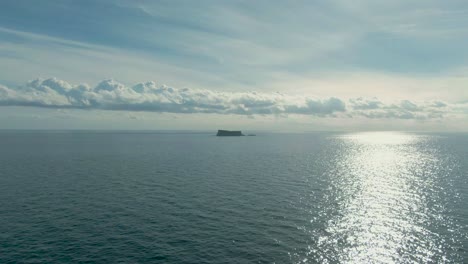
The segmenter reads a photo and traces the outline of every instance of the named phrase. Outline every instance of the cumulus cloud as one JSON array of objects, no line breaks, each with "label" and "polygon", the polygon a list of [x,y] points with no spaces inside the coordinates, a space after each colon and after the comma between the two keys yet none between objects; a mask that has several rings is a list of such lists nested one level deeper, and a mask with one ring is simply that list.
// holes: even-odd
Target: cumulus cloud
[{"label": "cumulus cloud", "polygon": [[351,114],[362,116],[369,118],[386,119],[384,118],[401,119],[417,119],[421,120],[430,119],[442,118],[449,115],[458,115],[464,113],[459,109],[464,109],[463,104],[449,104],[441,101],[423,102],[418,102],[418,103],[408,100],[402,100],[398,102],[389,103],[385,103],[375,98],[370,99],[360,98],[355,99],[349,99],[350,107],[354,110]]},{"label": "cumulus cloud", "polygon": [[74,86],[64,81],[53,78],[43,80],[39,79],[28,82],[26,85],[12,89],[5,86],[0,86],[0,106],[29,106],[55,108],[96,109],[180,113],[205,113],[251,115],[273,115],[296,114],[322,116],[330,116],[337,113],[346,111],[345,103],[337,98],[316,99],[307,97],[289,96],[277,93],[272,94],[251,92],[240,93],[218,92],[201,89],[181,89],[164,86],[159,86],[154,82],[139,83],[131,88],[113,80],[103,80],[97,86],[92,88],[87,85],[80,85]]},{"label": "cumulus cloud", "polygon": [[352,108],[358,110],[363,110],[376,109],[380,108],[383,103],[378,100],[377,98],[367,99],[360,97],[359,98],[351,99],[350,100],[351,105],[352,103]]},{"label": "cumulus cloud", "polygon": [[420,120],[441,118],[451,115],[458,115],[467,116],[468,103],[450,104],[442,101],[418,102],[407,100],[396,102],[384,102],[376,98],[354,98],[345,103],[342,99],[335,97],[320,99],[301,96],[294,96],[277,93],[235,92],[219,92],[203,89],[173,88],[151,82],[140,83],[130,87],[113,80],[103,80],[93,88],[85,84],[73,85],[55,78],[48,79],[37,79],[29,82],[22,86],[13,88],[0,85],[0,106],[26,106],[65,109],[91,109],[137,111],[176,113],[205,113],[247,115],[285,115],[292,114],[325,117],[352,117],[357,116],[375,119],[416,119]]}]

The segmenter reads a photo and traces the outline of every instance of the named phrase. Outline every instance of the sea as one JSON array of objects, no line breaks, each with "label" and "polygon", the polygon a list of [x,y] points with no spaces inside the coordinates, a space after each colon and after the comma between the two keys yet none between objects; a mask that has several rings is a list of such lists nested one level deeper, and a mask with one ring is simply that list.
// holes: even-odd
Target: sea
[{"label": "sea", "polygon": [[13,131],[0,131],[0,263],[459,263],[468,262],[468,134],[456,133],[362,132],[339,133],[331,132],[297,133],[293,134],[258,132],[256,136],[234,137],[216,137],[215,132],[139,131]]}]

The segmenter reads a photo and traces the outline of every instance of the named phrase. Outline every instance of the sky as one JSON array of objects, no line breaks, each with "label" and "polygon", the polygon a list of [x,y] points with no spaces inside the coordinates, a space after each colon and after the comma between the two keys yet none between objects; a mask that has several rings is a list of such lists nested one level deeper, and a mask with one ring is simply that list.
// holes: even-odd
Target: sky
[{"label": "sky", "polygon": [[459,131],[468,132],[468,5],[467,1],[398,0],[390,1],[368,0],[286,1],[220,1],[72,0],[2,0],[0,11],[0,129],[74,129],[203,130],[226,129],[288,131],[359,130]]}]

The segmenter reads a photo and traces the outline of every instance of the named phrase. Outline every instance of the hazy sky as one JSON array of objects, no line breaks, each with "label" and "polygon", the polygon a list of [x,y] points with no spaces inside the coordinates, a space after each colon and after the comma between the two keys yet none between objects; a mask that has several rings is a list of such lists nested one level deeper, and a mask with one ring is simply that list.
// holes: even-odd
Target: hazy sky
[{"label": "hazy sky", "polygon": [[429,0],[413,1],[344,0],[306,1],[235,1],[53,0],[48,1],[2,0],[0,6],[0,129],[30,128],[35,129],[213,129],[219,128],[252,130],[265,129],[294,131],[329,130],[409,130],[468,131],[468,4],[467,0],[433,1]]}]

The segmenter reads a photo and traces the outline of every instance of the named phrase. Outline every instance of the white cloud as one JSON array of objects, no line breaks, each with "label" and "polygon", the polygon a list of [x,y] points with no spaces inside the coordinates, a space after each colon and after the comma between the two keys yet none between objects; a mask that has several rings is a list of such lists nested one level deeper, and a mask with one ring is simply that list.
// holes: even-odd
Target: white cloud
[{"label": "white cloud", "polygon": [[38,79],[29,82],[25,85],[15,89],[0,85],[0,105],[7,106],[28,106],[54,108],[64,108],[118,110],[179,113],[204,113],[250,115],[279,115],[296,114],[326,116],[345,111],[345,103],[337,98],[318,99],[294,96],[289,96],[277,93],[272,94],[251,92],[236,93],[224,92],[216,92],[204,89],[181,89],[164,86],[158,86],[153,82],[140,83],[130,88],[113,80],[102,80],[96,87],[91,88],[87,85],[80,85],[74,86],[64,81],[53,78],[44,80]]},{"label": "white cloud", "polygon": [[416,119],[420,120],[433,119],[440,119],[445,117],[465,115],[462,109],[467,109],[468,104],[462,103],[457,103],[451,104],[440,101],[421,102],[417,103],[409,100],[401,100],[401,101],[387,104],[375,98],[370,99],[360,98],[349,100],[351,108],[355,110],[351,113],[354,115],[358,115],[374,119],[384,119],[388,118],[397,119]]},{"label": "white cloud", "polygon": [[407,100],[384,102],[375,97],[366,99],[362,97],[349,99],[347,105],[344,100],[337,97],[317,98],[276,93],[240,92],[218,92],[206,89],[173,88],[164,85],[159,86],[154,82],[139,83],[130,87],[111,79],[102,81],[93,88],[85,84],[76,85],[54,78],[33,80],[22,86],[13,88],[0,85],[0,106],[25,106],[64,109],[87,109],[155,112],[168,113],[203,114],[260,115],[273,115],[277,116],[292,115],[301,115],[321,117],[340,117],[344,118],[361,117],[376,119],[414,119],[418,120],[437,119],[460,116],[464,117],[467,113],[468,103],[450,103],[439,101],[426,101],[418,102]]},{"label": "white cloud", "polygon": [[380,108],[383,103],[378,100],[377,98],[367,99],[360,97],[359,98],[351,99],[350,98],[350,102],[352,105],[353,109],[359,110],[363,110],[376,109]]}]

